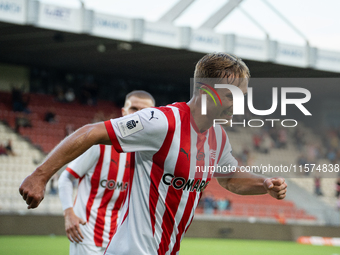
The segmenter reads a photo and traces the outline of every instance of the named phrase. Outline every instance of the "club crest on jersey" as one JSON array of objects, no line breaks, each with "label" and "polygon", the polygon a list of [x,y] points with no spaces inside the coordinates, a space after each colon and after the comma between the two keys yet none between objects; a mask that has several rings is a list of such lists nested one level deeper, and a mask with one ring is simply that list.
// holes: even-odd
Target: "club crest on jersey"
[{"label": "club crest on jersey", "polygon": [[200,151],[199,151],[196,156],[196,159],[199,161],[203,160],[205,157],[205,153]]},{"label": "club crest on jersey", "polygon": [[173,175],[169,173],[163,175],[162,180],[163,183],[168,186],[173,186],[175,189],[180,190],[194,192],[192,191],[201,192],[206,188],[207,184],[208,186],[209,181],[207,182],[204,180],[191,178],[187,180],[185,178],[181,177],[176,177]]},{"label": "club crest on jersey", "polygon": [[133,134],[139,131],[144,129],[142,123],[138,114],[134,114],[136,115],[129,116],[125,118],[118,122],[118,127],[122,137],[125,137]]}]

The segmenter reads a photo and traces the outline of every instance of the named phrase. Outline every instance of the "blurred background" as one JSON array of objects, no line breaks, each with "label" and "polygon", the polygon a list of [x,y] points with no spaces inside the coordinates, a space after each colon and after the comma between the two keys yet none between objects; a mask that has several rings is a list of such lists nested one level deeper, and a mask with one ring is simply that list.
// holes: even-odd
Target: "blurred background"
[{"label": "blurred background", "polygon": [[[31,235],[64,234],[62,210],[57,191],[58,173],[48,183],[45,199],[38,209],[28,211],[18,192],[20,183],[62,139],[83,125],[118,117],[127,92],[141,88],[154,95],[157,106],[190,100],[190,83],[196,62],[207,52],[228,52],[241,57],[250,69],[252,79],[249,86],[254,86],[254,105],[259,109],[268,109],[271,104],[271,87],[304,87],[311,91],[312,98],[307,107],[312,113],[311,117],[302,116],[296,107],[289,110],[285,119],[294,118],[300,123],[294,128],[271,127],[253,128],[236,126],[226,129],[235,155],[240,165],[290,165],[316,164],[322,166],[332,164],[334,171],[325,173],[312,170],[288,176],[289,192],[285,201],[277,201],[268,196],[244,197],[229,193],[221,188],[213,181],[204,193],[193,223],[187,234],[188,237],[206,237],[295,241],[301,236],[340,237],[340,177],[339,172],[340,152],[340,104],[338,97],[340,90],[340,21],[337,17],[340,5],[337,1],[277,0],[173,0],[166,1],[146,0],[104,1],[60,1],[0,0],[0,231],[0,235]],[[246,119],[258,119],[247,111]],[[277,227],[281,230],[280,234],[274,234]]]}]

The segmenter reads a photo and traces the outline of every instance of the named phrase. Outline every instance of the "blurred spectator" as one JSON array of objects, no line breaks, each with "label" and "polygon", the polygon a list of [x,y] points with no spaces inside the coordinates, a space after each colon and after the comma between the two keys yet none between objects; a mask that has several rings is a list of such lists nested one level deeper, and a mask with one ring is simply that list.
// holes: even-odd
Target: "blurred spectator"
[{"label": "blurred spectator", "polygon": [[294,140],[298,149],[301,150],[302,150],[303,147],[305,143],[305,134],[298,126],[295,130],[294,135],[293,133]]},{"label": "blurred spectator", "polygon": [[71,103],[69,102],[73,102],[75,100],[75,96],[74,92],[72,88],[69,88],[66,92],[64,98],[65,96],[65,101]]},{"label": "blurred spectator", "polygon": [[101,122],[107,120],[105,117],[104,113],[101,111],[97,111],[99,112],[96,112],[92,120],[92,124],[93,123]]},{"label": "blurred spectator", "polygon": [[19,128],[22,127],[32,127],[31,123],[27,115],[27,114],[21,112],[19,113],[18,113],[15,119],[15,131],[18,132],[19,132]]},{"label": "blurred spectator", "polygon": [[330,149],[326,154],[327,159],[331,161],[330,162],[334,164],[336,163],[337,155],[336,150],[334,149]]},{"label": "blurred spectator", "polygon": [[302,166],[303,169],[306,163],[307,165],[307,161],[305,156],[303,155],[305,154],[300,154],[300,155],[297,160],[297,165],[299,166],[297,167]]},{"label": "blurred spectator", "polygon": [[0,155],[4,155],[7,156],[8,155],[7,152],[6,148],[4,147],[2,143],[0,143]]},{"label": "blurred spectator", "polygon": [[275,125],[274,127],[269,129],[269,135],[272,140],[272,145],[271,147],[279,148],[279,140],[278,140],[279,138],[278,131]]},{"label": "blurred spectator", "polygon": [[44,121],[51,123],[55,123],[58,122],[56,116],[56,114],[53,107],[51,108],[46,112],[44,117]]},{"label": "blurred spectator", "polygon": [[278,135],[278,148],[286,148],[287,142],[287,133],[286,129],[283,129],[283,128],[279,130]]},{"label": "blurred spectator", "polygon": [[315,144],[309,143],[308,143],[305,148],[306,150],[307,159],[307,163],[312,164],[316,163],[316,161],[318,157],[318,153],[317,146]]},{"label": "blurred spectator", "polygon": [[314,179],[314,185],[315,195],[319,196],[323,196],[323,194],[321,190],[321,178],[318,176],[317,175]]},{"label": "blurred spectator", "polygon": [[244,147],[239,157],[240,161],[241,161],[240,164],[243,165],[251,165],[251,157],[250,150],[246,147]]},{"label": "blurred spectator", "polygon": [[212,214],[214,213],[215,205],[215,201],[211,193],[209,192],[204,192],[203,197],[203,203],[204,213],[207,214]]},{"label": "blurred spectator", "polygon": [[12,156],[16,156],[16,155],[13,150],[12,147],[12,143],[11,139],[9,139],[5,148],[7,152],[7,154]]},{"label": "blurred spectator", "polygon": [[217,207],[218,210],[220,214],[224,214],[222,213],[226,210],[230,210],[231,208],[231,202],[227,199],[220,199],[216,201]]},{"label": "blurred spectator", "polygon": [[337,177],[336,186],[336,198],[337,196],[340,200],[340,176],[338,179]]},{"label": "blurred spectator", "polygon": [[264,135],[262,137],[260,145],[260,150],[261,152],[266,154],[270,152],[270,148],[271,149],[273,145],[273,141],[270,136],[266,133],[264,133]]},{"label": "blurred spectator", "polygon": [[58,187],[57,180],[58,182],[58,175],[57,173],[53,175],[50,181],[50,189],[49,194],[54,195],[56,195],[58,191],[56,187]]},{"label": "blurred spectator", "polygon": [[56,85],[54,91],[55,89],[55,100],[59,102],[64,102],[66,101],[65,98],[64,92],[62,86],[60,85]]},{"label": "blurred spectator", "polygon": [[253,145],[256,151],[260,151],[261,138],[259,134],[258,133],[254,133],[252,139],[253,137]]},{"label": "blurred spectator", "polygon": [[329,131],[329,136],[330,144],[331,148],[336,149],[339,147],[339,139],[337,135],[337,131],[336,133],[333,129],[330,133]]},{"label": "blurred spectator", "polygon": [[94,79],[90,77],[85,83],[82,88],[80,96],[80,102],[83,104],[92,105],[96,105],[97,103],[97,99],[98,89],[96,84],[92,81]]},{"label": "blurred spectator", "polygon": [[15,112],[21,112],[30,113],[30,111],[28,108],[30,97],[27,93],[27,95],[23,95],[22,89],[16,86],[13,86],[12,84],[12,110]]},{"label": "blurred spectator", "polygon": [[67,136],[74,132],[75,130],[74,125],[70,123],[68,123],[67,125],[66,123],[65,130],[65,136]]},{"label": "blurred spectator", "polygon": [[275,217],[280,224],[285,225],[286,223],[286,218],[283,211],[281,209],[279,212]]}]

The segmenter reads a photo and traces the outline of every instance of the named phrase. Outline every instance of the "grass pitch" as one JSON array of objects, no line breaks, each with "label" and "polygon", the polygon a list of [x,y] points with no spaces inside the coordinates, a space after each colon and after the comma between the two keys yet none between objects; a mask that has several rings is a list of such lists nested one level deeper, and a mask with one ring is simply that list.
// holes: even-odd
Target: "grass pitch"
[{"label": "grass pitch", "polygon": [[[220,254],[223,255],[227,254],[234,255],[301,255],[340,255],[340,247],[332,247],[305,245],[298,244],[293,242],[271,241],[245,240],[211,239],[197,239],[185,238],[182,243],[180,255],[216,255]],[[67,255],[69,250],[69,242],[67,238],[62,236],[0,236],[0,255],[19,255],[17,254],[32,255],[48,254],[55,255]]]}]

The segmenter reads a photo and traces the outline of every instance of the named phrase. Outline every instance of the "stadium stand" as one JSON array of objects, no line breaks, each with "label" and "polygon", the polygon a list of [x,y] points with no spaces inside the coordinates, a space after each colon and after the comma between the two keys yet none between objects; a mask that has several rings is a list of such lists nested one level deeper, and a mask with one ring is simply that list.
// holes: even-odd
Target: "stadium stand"
[{"label": "stadium stand", "polygon": [[[3,165],[8,164],[1,171],[1,182],[6,183],[2,188],[7,190],[3,194],[16,194],[12,189],[16,190],[23,178],[34,170],[36,163],[43,158],[44,154],[49,152],[57,143],[65,137],[65,128],[67,124],[72,124],[76,128],[88,123],[91,123],[95,114],[100,110],[107,116],[113,113],[116,117],[120,115],[119,109],[110,102],[99,101],[97,106],[92,106],[84,105],[77,103],[63,103],[55,101],[52,95],[31,94],[28,107],[30,111],[29,116],[32,126],[27,128],[21,127],[18,130],[18,135],[12,130],[2,125],[2,130],[7,130],[3,137],[11,137],[15,143],[17,148],[21,148],[17,157],[2,157]],[[242,218],[255,217],[278,220],[291,221],[297,220],[310,221],[315,221],[315,217],[310,215],[303,210],[296,207],[292,201],[277,201],[268,196],[245,197],[233,194],[226,191],[217,184],[214,178],[207,190],[211,191],[214,195],[215,199],[225,199],[226,196],[231,203],[231,209],[223,212],[224,216]],[[8,124],[10,128],[15,129],[15,119],[18,114],[11,110],[11,97],[10,93],[2,92],[0,94],[1,103],[0,108],[0,118]],[[50,193],[50,183],[48,185],[47,195],[44,202],[35,213],[43,212],[60,214],[62,211],[58,197]],[[241,129],[236,132],[230,132],[229,136],[232,144],[235,144],[234,151],[241,152],[244,144],[251,144],[252,134],[247,130]],[[6,211],[20,211],[26,209],[19,196],[15,198],[9,197],[4,197],[4,203],[1,210]],[[47,110],[52,108],[56,115],[56,123],[51,123],[44,121],[44,115]],[[294,159],[295,153],[288,150],[280,150],[279,152],[272,151],[273,155],[280,153],[281,156],[287,154],[280,160]],[[254,155],[254,165],[266,158],[259,153]],[[32,151],[30,143],[36,147]],[[271,157],[271,164],[276,157]],[[198,209],[198,213],[202,213],[202,209]],[[7,189],[7,185],[14,188]]]},{"label": "stadium stand", "polygon": [[[217,180],[212,178],[211,184],[207,187],[206,191],[211,192],[216,200],[223,199],[223,200],[228,199],[231,205],[229,210],[223,211],[222,215],[224,215],[233,218],[246,218],[251,217],[262,218],[268,218],[279,221],[283,221],[280,223],[290,222],[290,223],[298,221],[315,222],[316,218],[313,216],[308,214],[305,210],[297,208],[293,202],[284,200],[280,201],[274,199],[268,195],[254,196],[243,196],[232,193],[225,190],[217,184]],[[197,209],[197,213],[203,213],[202,208]],[[215,214],[221,214],[216,210],[215,209]]]},{"label": "stadium stand", "polygon": [[[32,127],[18,127],[18,133],[31,141],[33,145],[40,147],[44,153],[49,153],[67,134],[66,127],[71,124],[74,130],[86,124],[94,122],[92,121],[96,113],[100,111],[107,116],[120,116],[120,109],[115,106],[112,102],[106,101],[100,101],[96,106],[83,105],[77,102],[67,103],[57,102],[52,95],[34,94],[29,94],[30,100],[28,107],[30,113],[26,115],[30,122]],[[0,119],[6,121],[11,128],[16,129],[16,118],[18,117],[18,113],[11,111],[11,93],[1,92],[0,95],[0,101],[2,102],[0,106]],[[46,112],[52,108],[56,116],[56,121],[52,123],[44,121]]]},{"label": "stadium stand", "polygon": [[[11,104],[11,94],[7,92],[0,92],[0,119],[7,123],[10,128],[2,124],[2,138],[12,138],[18,157],[1,157],[1,182],[6,184],[1,187],[4,191],[2,194],[4,202],[1,211],[24,211],[25,206],[19,197],[6,196],[15,193],[23,178],[32,172],[39,161],[59,142],[66,136],[66,128],[70,123],[74,129],[93,121],[96,114],[101,111],[106,116],[120,116],[120,110],[110,101],[100,101],[94,106],[84,105],[77,102],[67,103],[59,102],[51,95],[29,93],[30,100],[28,106],[29,111],[27,115],[32,127],[19,127],[15,134],[17,113],[12,111]],[[303,222],[310,224],[317,221],[318,217],[310,213],[309,208],[297,207],[298,201],[279,201],[272,199],[269,195],[249,197],[236,195],[225,190],[215,183],[215,178],[206,190],[213,194],[215,200],[222,199],[228,199],[231,205],[230,210],[224,210],[222,215],[233,218],[244,219],[251,217],[276,221],[282,223]],[[260,130],[249,128],[238,128],[232,132],[228,132],[230,141],[233,146],[233,153],[238,159],[240,164],[260,165],[269,164],[275,165],[295,163],[299,155],[299,151],[294,144],[292,130],[288,135],[286,148],[270,148],[269,155],[255,150],[252,147],[254,134]],[[33,213],[62,213],[61,206],[58,198],[51,191],[49,182],[44,203]],[[312,196],[314,184],[312,178],[301,178],[295,182],[309,191],[310,196]],[[52,108],[56,118],[54,124],[44,121],[45,113]],[[325,188],[323,199],[333,204],[331,191]],[[322,187],[331,187],[330,183],[336,179],[322,179]],[[247,162],[242,162],[242,153],[245,149],[249,150]],[[311,131],[304,127],[308,136],[312,136]],[[203,213],[202,208],[198,208],[197,213]],[[215,210],[215,214],[222,214]]]}]

